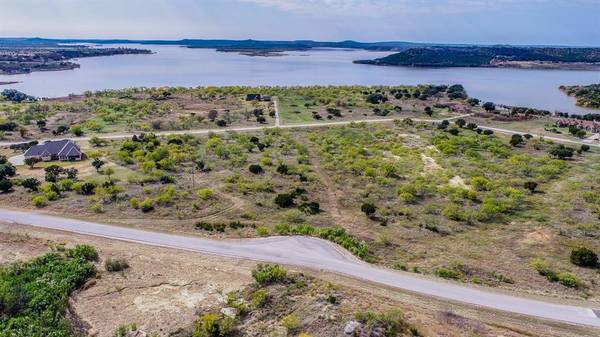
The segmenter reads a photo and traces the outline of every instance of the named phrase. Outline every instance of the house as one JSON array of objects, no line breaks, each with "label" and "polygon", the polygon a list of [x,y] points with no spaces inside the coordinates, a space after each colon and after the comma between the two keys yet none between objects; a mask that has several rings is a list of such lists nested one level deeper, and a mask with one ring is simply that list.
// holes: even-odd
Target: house
[{"label": "house", "polygon": [[251,93],[253,94],[247,94],[246,97],[246,101],[261,101],[261,94],[257,94]]},{"label": "house", "polygon": [[62,161],[78,161],[83,159],[84,154],[79,147],[72,140],[60,140],[56,141],[48,141],[42,144],[30,147],[24,154],[25,159],[30,158],[37,158],[43,161],[61,160]]}]

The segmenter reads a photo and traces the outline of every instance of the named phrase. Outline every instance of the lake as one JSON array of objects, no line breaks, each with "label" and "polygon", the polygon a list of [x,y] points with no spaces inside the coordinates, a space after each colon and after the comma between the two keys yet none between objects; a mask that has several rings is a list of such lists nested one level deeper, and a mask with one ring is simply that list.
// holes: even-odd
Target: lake
[{"label": "lake", "polygon": [[286,56],[264,57],[250,57],[232,53],[221,53],[211,49],[192,49],[175,46],[148,46],[126,45],[132,47],[152,49],[155,53],[150,55],[128,55],[79,59],[82,68],[69,71],[39,72],[23,75],[0,75],[0,81],[18,81],[22,83],[0,86],[0,88],[14,88],[38,97],[54,97],[83,92],[87,90],[116,89],[131,87],[235,85],[388,85],[429,83],[434,84],[463,84],[470,96],[502,104],[533,107],[553,111],[584,113],[595,111],[574,106],[574,100],[557,90],[560,85],[567,85],[600,83],[600,71],[534,70],[494,68],[432,68],[384,67],[352,64],[353,60],[383,57],[390,53],[355,50],[323,49],[298,52],[287,52]]}]

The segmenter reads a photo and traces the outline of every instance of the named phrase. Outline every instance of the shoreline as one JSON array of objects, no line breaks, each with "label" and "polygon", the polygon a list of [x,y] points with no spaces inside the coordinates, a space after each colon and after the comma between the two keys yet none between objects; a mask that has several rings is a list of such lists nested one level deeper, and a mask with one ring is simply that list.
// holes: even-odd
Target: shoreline
[{"label": "shoreline", "polygon": [[19,81],[0,81],[0,86],[4,85],[8,85],[22,83]]},{"label": "shoreline", "polygon": [[424,65],[394,64],[377,62],[374,60],[356,60],[351,63],[356,64],[377,66],[386,67],[398,67],[432,69],[457,68],[487,68],[500,69],[504,68],[511,69],[538,70],[547,70],[596,71],[600,71],[600,63],[557,63],[535,62],[523,62],[519,61],[511,62],[505,62],[492,64],[467,66],[463,65]]}]

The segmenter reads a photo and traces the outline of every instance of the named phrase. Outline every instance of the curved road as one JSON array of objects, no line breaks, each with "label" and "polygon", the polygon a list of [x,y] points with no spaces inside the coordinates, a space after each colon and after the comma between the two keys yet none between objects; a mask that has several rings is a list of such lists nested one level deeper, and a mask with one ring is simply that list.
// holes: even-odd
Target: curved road
[{"label": "curved road", "polygon": [[12,222],[53,229],[156,246],[172,248],[216,255],[291,265],[329,271],[360,279],[439,298],[525,315],[574,324],[591,326],[600,328],[600,319],[592,309],[540,301],[478,289],[442,281],[429,280],[406,273],[389,270],[365,263],[355,258],[337,246],[321,239],[302,237],[277,237],[258,239],[219,241],[108,225],[21,211],[0,209],[0,221]]}]

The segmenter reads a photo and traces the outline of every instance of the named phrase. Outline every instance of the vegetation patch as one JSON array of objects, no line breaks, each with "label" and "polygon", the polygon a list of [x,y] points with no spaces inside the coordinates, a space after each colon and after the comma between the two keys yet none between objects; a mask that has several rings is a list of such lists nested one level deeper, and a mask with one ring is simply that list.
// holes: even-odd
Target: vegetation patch
[{"label": "vegetation patch", "polygon": [[17,263],[6,266],[0,267],[0,336],[47,336],[68,337],[73,335],[65,314],[68,304],[68,298],[71,293],[82,286],[96,271],[94,265],[88,261],[98,258],[96,252],[91,246],[78,246],[63,253],[50,253],[24,263]]}]

